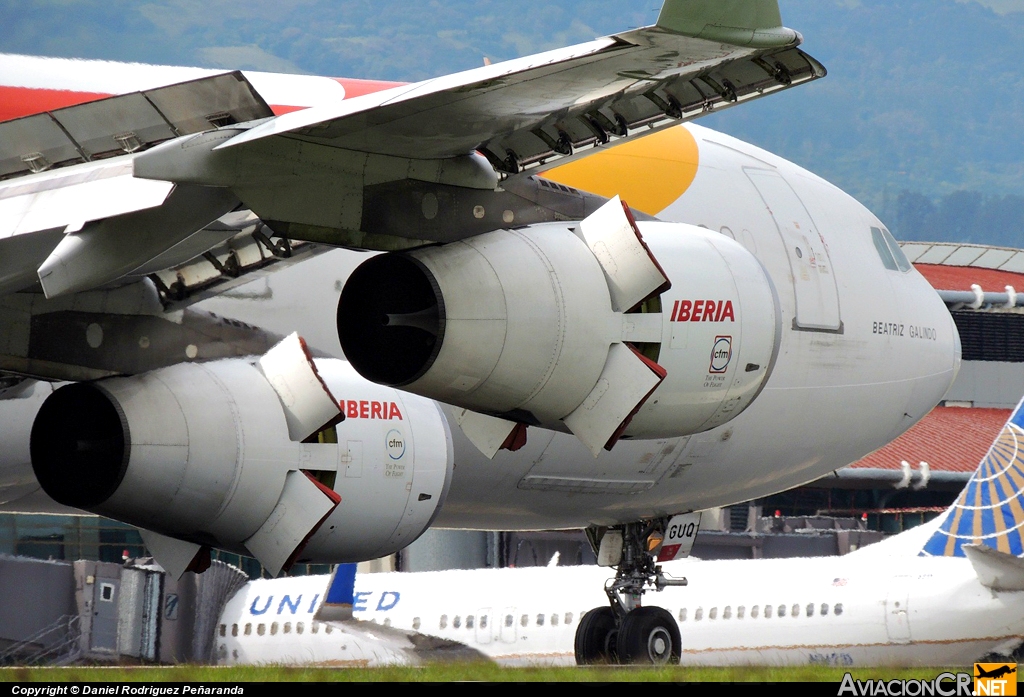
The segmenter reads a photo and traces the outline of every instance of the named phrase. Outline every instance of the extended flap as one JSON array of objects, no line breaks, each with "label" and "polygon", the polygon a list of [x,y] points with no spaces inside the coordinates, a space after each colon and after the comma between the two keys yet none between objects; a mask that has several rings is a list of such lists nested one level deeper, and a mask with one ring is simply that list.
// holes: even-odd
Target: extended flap
[{"label": "extended flap", "polygon": [[579,223],[578,234],[588,246],[602,267],[610,292],[614,312],[624,312],[634,307],[650,296],[667,290],[671,285],[666,275],[643,240],[639,230],[627,206],[616,196]]},{"label": "extended flap", "polygon": [[316,481],[306,473],[294,470],[288,472],[280,499],[269,517],[253,536],[244,541],[245,546],[273,576],[291,567],[309,539],[340,502],[340,496]]},{"label": "extended flap", "polygon": [[566,425],[591,451],[597,458],[602,448],[610,449],[625,429],[634,414],[639,410],[650,395],[665,378],[666,372],[661,366],[645,358],[634,349],[625,344],[620,343],[611,345],[606,364],[599,380],[591,392],[578,408],[562,420]]},{"label": "extended flap", "polygon": [[[308,142],[363,152],[425,159],[458,157],[475,150],[485,156],[498,171],[515,174],[534,167],[549,168],[611,144],[822,77],[826,73],[820,63],[797,49],[799,33],[773,24],[778,13],[749,15],[750,0],[669,0],[658,26],[640,28],[581,44],[348,99],[338,104],[284,114],[238,135],[220,148],[238,147],[265,138],[294,135],[291,149]],[[775,0],[756,0],[763,5]]]},{"label": "extended flap", "polygon": [[141,151],[157,143],[229,124],[240,123],[272,116],[273,112],[240,72],[236,71],[144,91],[109,97],[5,122],[0,125],[0,178],[18,177],[64,165]]},{"label": "extended flap", "polygon": [[132,176],[131,163],[120,160],[89,165],[79,169],[60,170],[27,180],[17,180],[0,184],[0,239],[51,229],[79,230],[85,223],[156,207],[164,203],[174,186],[171,182],[136,179]]},{"label": "extended flap", "polygon": [[320,376],[304,341],[297,333],[293,333],[268,351],[258,362],[258,366],[279,396],[287,421],[290,438],[294,441],[303,441],[332,423],[337,423],[345,418],[338,402]]},{"label": "extended flap", "polygon": [[[47,298],[83,291],[111,282],[133,272],[237,206],[237,200],[231,192],[224,189],[191,185],[178,185],[159,206],[118,215],[90,223],[78,232],[66,235],[36,271]],[[129,179],[128,193],[142,180]],[[127,194],[120,192],[119,202]]]}]

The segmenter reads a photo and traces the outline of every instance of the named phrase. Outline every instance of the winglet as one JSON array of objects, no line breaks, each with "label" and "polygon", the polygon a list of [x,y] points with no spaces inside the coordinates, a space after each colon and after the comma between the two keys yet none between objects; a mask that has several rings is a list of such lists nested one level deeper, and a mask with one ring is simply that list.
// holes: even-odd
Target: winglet
[{"label": "winglet", "polygon": [[354,589],[357,564],[340,564],[335,567],[326,596],[314,615],[314,619],[321,622],[332,621],[344,621],[352,618],[354,595]]},{"label": "winglet", "polygon": [[1024,399],[1018,405],[957,499],[944,514],[937,529],[925,544],[921,552],[921,556],[945,556],[964,557],[966,545],[979,545],[1016,557],[1024,556],[1024,457]]},{"label": "winglet", "polygon": [[656,25],[668,32],[729,44],[754,48],[767,48],[797,45],[802,41],[799,32],[783,27],[777,0],[665,0]]}]

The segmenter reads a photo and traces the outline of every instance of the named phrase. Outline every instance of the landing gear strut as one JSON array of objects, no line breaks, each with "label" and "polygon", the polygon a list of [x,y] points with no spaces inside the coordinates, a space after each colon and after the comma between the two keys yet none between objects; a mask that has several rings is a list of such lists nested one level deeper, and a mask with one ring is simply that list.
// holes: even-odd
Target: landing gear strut
[{"label": "landing gear strut", "polygon": [[[670,522],[665,519],[627,524],[608,529],[591,528],[586,532],[598,553],[599,564],[617,567],[616,576],[604,585],[610,605],[595,608],[584,614],[577,629],[575,640],[576,664],[614,663],[663,665],[678,663],[681,655],[681,638],[676,620],[666,610],[653,606],[641,606],[642,595],[651,588],[660,591],[669,586],[686,586],[686,578],[673,578],[663,573],[661,566],[656,564],[656,555],[668,541],[664,538],[666,529],[679,538],[680,522],[688,540],[683,556],[688,552],[699,521],[699,514],[690,514],[690,519],[679,515]],[[697,522],[686,528],[686,524],[694,515]]]}]

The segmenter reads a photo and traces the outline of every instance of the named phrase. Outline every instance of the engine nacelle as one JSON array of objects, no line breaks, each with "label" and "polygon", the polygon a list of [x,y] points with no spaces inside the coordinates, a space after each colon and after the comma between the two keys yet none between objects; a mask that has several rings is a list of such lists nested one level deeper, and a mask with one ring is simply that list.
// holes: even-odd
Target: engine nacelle
[{"label": "engine nacelle", "polygon": [[778,297],[772,282],[762,264],[747,249],[730,238],[700,227],[662,222],[639,223],[646,239],[673,281],[673,288],[661,297],[659,363],[665,367],[668,376],[628,426],[624,435],[639,438],[671,437],[702,432],[730,421],[754,401],[773,371],[781,341],[782,323]]},{"label": "engine nacelle", "polygon": [[[780,332],[778,301],[764,268],[748,251],[731,239],[691,225],[633,222],[614,199],[596,213],[576,224],[549,223],[516,230],[496,231],[451,244],[373,257],[356,269],[343,290],[338,311],[339,338],[347,357],[364,377],[500,419],[573,432],[594,452],[611,447],[619,436],[652,437],[683,435],[711,428],[737,415],[752,401],[771,372]],[[474,434],[488,427],[477,418],[459,422],[488,455]]]},{"label": "engine nacelle", "polygon": [[[296,561],[343,562],[364,560],[390,554],[408,545],[428,527],[444,500],[451,477],[453,453],[446,419],[435,403],[364,381],[342,360],[316,360],[319,384],[313,383],[312,395],[286,374],[272,373],[265,363],[237,359],[201,364],[182,364],[139,376],[68,385],[57,390],[42,406],[31,431],[32,466],[45,492],[60,503],[114,518],[159,534],[144,539],[164,567],[175,567],[174,558],[208,545],[254,555],[274,573]],[[297,425],[312,399],[322,399],[327,391],[336,418],[310,430]],[[176,549],[174,540],[184,541],[192,548]],[[340,410],[354,416],[341,422]]]},{"label": "engine nacelle", "polygon": [[494,232],[444,246],[372,258],[357,268],[346,284],[340,301],[339,330],[346,356],[364,377],[448,402],[497,414],[528,412],[538,422],[556,422],[577,407],[590,392],[605,363],[608,346],[618,338],[600,265],[584,244],[563,225],[542,225],[523,230]]}]

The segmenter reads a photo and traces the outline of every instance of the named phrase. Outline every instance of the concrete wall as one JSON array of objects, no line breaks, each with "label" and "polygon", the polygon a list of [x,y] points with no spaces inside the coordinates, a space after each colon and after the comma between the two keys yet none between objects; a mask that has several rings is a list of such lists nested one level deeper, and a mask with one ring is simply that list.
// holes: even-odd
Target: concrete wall
[{"label": "concrete wall", "polygon": [[[26,641],[63,617],[77,614],[74,593],[74,582],[72,566],[67,563],[43,561],[16,557],[0,557],[0,650],[14,643]],[[49,646],[63,639],[63,633],[56,631],[39,638],[40,646]]]},{"label": "concrete wall", "polygon": [[1018,363],[987,361],[964,361],[956,379],[945,396],[945,401],[971,402],[974,407],[987,408],[1014,408],[1024,393],[1024,366]]},{"label": "concrete wall", "polygon": [[465,569],[482,568],[488,566],[489,550],[488,539],[493,533],[470,531],[440,530],[428,530],[422,536],[401,552],[401,570],[406,571],[430,571],[450,569]]}]

